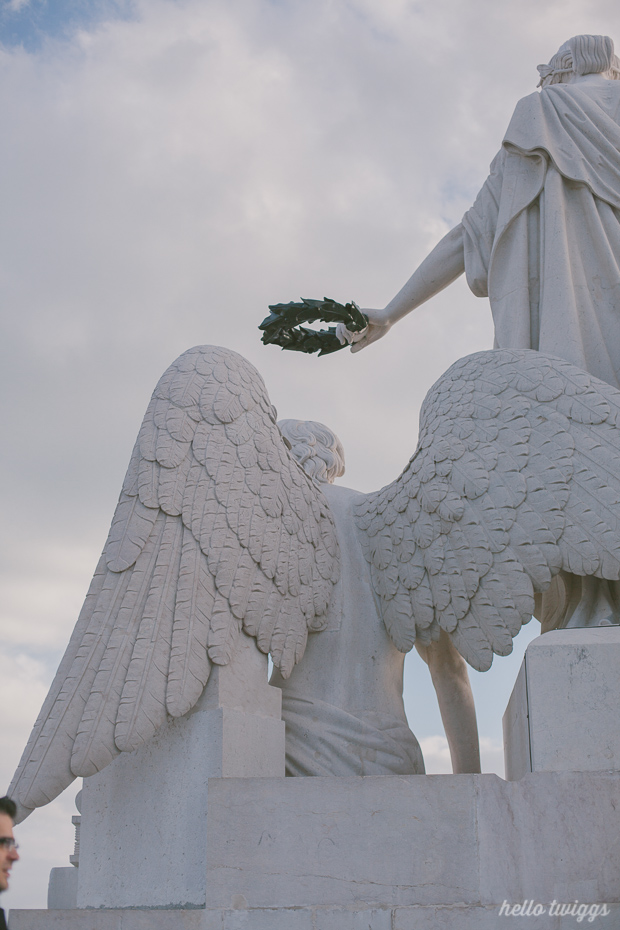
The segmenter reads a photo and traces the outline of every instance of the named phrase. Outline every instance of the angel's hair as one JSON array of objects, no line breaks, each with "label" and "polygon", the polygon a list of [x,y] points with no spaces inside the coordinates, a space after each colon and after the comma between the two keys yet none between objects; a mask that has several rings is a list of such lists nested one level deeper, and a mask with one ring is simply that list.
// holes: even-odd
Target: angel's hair
[{"label": "angel's hair", "polygon": [[563,44],[547,65],[537,65],[540,78],[539,86],[544,87],[552,84],[569,82],[573,74],[582,75],[593,73],[603,73],[608,79],[620,80],[620,61],[614,53],[614,43],[610,37],[598,35],[579,35],[573,37]]},{"label": "angel's hair", "polygon": [[7,796],[5,796],[0,798],[0,813],[7,814],[14,822],[15,818],[17,809],[15,802]]},{"label": "angel's hair", "polygon": [[334,479],[344,474],[345,467],[343,446],[337,436],[327,427],[319,422],[289,419],[283,419],[277,424],[284,439],[289,444],[293,455],[309,476],[320,482],[333,483]]}]

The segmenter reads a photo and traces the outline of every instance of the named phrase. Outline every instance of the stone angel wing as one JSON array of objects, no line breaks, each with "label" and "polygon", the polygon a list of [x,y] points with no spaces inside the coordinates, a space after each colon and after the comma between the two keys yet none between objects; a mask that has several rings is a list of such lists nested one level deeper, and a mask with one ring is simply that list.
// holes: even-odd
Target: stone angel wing
[{"label": "stone angel wing", "polygon": [[136,443],[105,547],[71,640],[28,743],[10,790],[22,808],[31,809],[49,802],[77,776],[90,776],[104,767],[121,751],[132,751],[149,739],[169,716],[182,716],[194,706],[204,689],[212,663],[228,664],[241,629],[254,638],[286,678],[304,651],[308,632],[322,629],[332,588],[339,573],[338,543],[326,499],[289,452],[276,425],[276,414],[259,373],[236,352],[204,345],[186,351],[162,376],[151,399]]},{"label": "stone angel wing", "polygon": [[359,503],[356,518],[387,631],[398,649],[407,653],[417,639],[426,644],[438,636],[440,628],[448,632],[463,657],[477,670],[489,669],[494,654],[505,655],[512,651],[512,639],[534,611],[534,592],[543,592],[559,570],[613,580],[620,577],[620,391],[566,362],[531,350],[497,350],[471,355],[453,365],[430,390],[421,409],[418,449],[399,479]]}]

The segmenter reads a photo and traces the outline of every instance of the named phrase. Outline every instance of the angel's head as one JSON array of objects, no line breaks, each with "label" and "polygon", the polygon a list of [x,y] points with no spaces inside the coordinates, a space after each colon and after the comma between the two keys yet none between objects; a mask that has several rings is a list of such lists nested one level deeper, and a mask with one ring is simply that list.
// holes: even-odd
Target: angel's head
[{"label": "angel's head", "polygon": [[342,444],[336,435],[327,427],[319,422],[289,419],[277,421],[279,429],[292,454],[310,477],[320,482],[331,483],[345,472],[344,451]]},{"label": "angel's head", "polygon": [[577,77],[589,74],[600,74],[609,79],[620,80],[620,61],[614,53],[614,43],[610,37],[598,35],[579,35],[573,37],[563,44],[547,65],[538,65],[540,77],[539,86],[544,87],[551,84],[572,82]]}]

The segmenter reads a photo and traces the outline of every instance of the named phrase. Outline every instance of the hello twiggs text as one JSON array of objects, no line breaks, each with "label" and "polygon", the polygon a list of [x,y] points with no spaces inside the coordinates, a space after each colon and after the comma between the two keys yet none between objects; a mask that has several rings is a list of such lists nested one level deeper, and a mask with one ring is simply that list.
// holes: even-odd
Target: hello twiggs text
[{"label": "hello twiggs text", "polygon": [[517,916],[526,917],[547,915],[552,916],[571,916],[576,918],[576,922],[580,924],[584,919],[591,924],[596,918],[608,916],[611,911],[607,904],[580,904],[578,900],[568,903],[560,903],[555,900],[548,904],[539,903],[532,900],[526,899],[523,903],[515,904],[504,901],[499,910],[499,916]]}]

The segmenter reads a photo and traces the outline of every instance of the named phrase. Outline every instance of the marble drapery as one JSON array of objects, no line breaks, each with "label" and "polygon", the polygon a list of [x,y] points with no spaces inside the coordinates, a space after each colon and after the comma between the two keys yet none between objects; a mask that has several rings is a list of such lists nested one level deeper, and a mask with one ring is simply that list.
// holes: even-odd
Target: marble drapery
[{"label": "marble drapery", "polygon": [[620,388],[620,81],[608,81],[594,85],[555,84],[519,101],[488,178],[473,205],[463,218],[466,277],[476,296],[489,296],[495,325],[496,348],[532,348],[562,357]]},{"label": "marble drapery", "polygon": [[419,743],[404,720],[389,714],[368,711],[355,714],[316,698],[308,699],[285,690],[283,694],[282,711],[286,724],[286,774],[290,776],[376,775],[397,774],[401,775],[424,774],[425,770],[423,758]]}]

